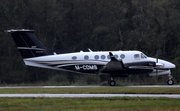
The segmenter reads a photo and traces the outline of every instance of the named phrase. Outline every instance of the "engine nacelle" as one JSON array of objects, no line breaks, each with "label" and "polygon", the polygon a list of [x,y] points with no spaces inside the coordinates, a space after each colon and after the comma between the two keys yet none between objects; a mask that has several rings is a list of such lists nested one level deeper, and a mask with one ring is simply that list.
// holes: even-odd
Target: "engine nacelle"
[{"label": "engine nacelle", "polygon": [[170,68],[169,70],[162,70],[158,69],[157,72],[155,68],[152,73],[149,73],[149,76],[153,76],[162,75],[171,74]]}]

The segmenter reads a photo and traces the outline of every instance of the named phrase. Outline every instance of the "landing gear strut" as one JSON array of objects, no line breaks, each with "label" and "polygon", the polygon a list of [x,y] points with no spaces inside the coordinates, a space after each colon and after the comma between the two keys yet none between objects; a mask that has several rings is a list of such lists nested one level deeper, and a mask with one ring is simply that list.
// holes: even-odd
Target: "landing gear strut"
[{"label": "landing gear strut", "polygon": [[108,80],[109,85],[111,86],[115,86],[116,84],[116,82],[115,82],[113,77],[111,77],[110,80]]},{"label": "landing gear strut", "polygon": [[169,78],[169,80],[167,82],[168,85],[173,85],[174,83],[173,79],[172,79],[173,77],[170,72],[168,76]]}]

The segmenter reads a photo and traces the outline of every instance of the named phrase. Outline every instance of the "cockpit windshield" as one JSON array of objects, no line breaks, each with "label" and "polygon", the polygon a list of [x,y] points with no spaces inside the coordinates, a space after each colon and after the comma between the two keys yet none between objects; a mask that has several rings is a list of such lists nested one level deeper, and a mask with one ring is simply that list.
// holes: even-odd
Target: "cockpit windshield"
[{"label": "cockpit windshield", "polygon": [[148,57],[143,53],[141,53],[141,58],[143,58],[143,59]]}]

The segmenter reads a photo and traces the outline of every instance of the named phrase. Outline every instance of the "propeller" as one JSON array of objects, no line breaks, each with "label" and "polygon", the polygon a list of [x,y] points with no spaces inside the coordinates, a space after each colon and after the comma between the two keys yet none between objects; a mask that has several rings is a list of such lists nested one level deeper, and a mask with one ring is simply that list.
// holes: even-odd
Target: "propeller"
[{"label": "propeller", "polygon": [[156,77],[158,75],[158,71],[157,67],[158,61],[158,52],[157,50],[156,59]]},{"label": "propeller", "polygon": [[158,52],[157,50],[156,59],[156,63],[158,63]]}]

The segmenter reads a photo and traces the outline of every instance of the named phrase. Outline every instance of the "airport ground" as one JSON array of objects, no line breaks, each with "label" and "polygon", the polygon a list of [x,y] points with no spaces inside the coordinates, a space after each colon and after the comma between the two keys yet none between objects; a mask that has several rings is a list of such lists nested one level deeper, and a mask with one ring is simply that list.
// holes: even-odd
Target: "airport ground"
[{"label": "airport ground", "polygon": [[102,97],[104,98],[0,98],[0,110],[7,111],[12,110],[14,111],[19,110],[17,111],[24,110],[28,110],[49,111],[98,111],[179,111],[180,109],[180,99],[166,98],[150,98],[126,97],[120,97],[106,98]]},{"label": "airport ground", "polygon": [[[89,111],[93,110],[100,111],[142,111],[146,110],[151,111],[176,111],[180,110],[180,98],[155,97],[82,97],[52,97],[54,98],[46,97],[1,97],[0,100],[0,110],[6,111],[11,110],[45,110],[50,111],[48,110],[77,111],[82,110]],[[0,87],[0,93],[3,94],[159,94],[157,95],[165,94],[170,95],[174,94],[179,95],[180,93],[180,86],[176,85],[171,87],[165,85],[161,86],[156,85],[154,86],[119,86],[115,87],[95,86],[77,86],[79,87],[73,86],[52,86],[54,87],[46,86],[40,86],[36,87],[32,86],[26,87],[25,86],[21,87]]]}]

